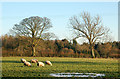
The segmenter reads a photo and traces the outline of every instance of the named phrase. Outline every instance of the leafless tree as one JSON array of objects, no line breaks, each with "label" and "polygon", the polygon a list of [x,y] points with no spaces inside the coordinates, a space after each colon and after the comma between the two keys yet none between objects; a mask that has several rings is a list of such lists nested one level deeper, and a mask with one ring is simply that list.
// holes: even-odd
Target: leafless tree
[{"label": "leafless tree", "polygon": [[109,30],[109,29],[104,27],[99,16],[91,17],[89,13],[87,12],[83,12],[81,15],[77,16],[73,16],[73,17],[69,19],[70,26],[74,32],[75,36],[76,34],[75,38],[77,38],[81,37],[86,38],[89,42],[91,51],[93,58],[95,57],[94,48],[95,43],[101,40],[101,38],[102,38],[106,35],[108,34]]},{"label": "leafless tree", "polygon": [[53,33],[44,33],[41,37],[46,40],[54,39],[58,39],[58,37]]},{"label": "leafless tree", "polygon": [[36,53],[35,48],[40,40],[44,34],[44,33],[47,34],[46,31],[48,31],[52,26],[50,21],[51,20],[46,17],[42,17],[44,18],[37,16],[31,16],[33,17],[26,18],[22,20],[19,24],[15,24],[13,28],[11,30],[17,35],[21,37],[25,37],[27,39],[29,39],[27,40],[31,43],[32,49],[32,56],[33,56],[37,55],[35,53],[35,51]]}]

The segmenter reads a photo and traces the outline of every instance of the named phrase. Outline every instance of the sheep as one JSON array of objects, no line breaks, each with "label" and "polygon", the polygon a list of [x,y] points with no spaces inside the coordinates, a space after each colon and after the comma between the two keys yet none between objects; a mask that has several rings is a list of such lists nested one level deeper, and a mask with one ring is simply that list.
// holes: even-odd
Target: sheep
[{"label": "sheep", "polygon": [[23,63],[27,62],[26,61],[26,60],[22,58],[21,61]]},{"label": "sheep", "polygon": [[46,61],[45,63],[51,66],[52,66],[52,63],[50,61]]},{"label": "sheep", "polygon": [[44,63],[43,62],[39,62],[38,61],[37,66],[42,66],[40,67],[44,66]]},{"label": "sheep", "polygon": [[24,65],[27,66],[31,66],[31,63],[27,62],[25,62]]},{"label": "sheep", "polygon": [[37,59],[33,59],[32,58],[31,63],[37,63],[39,61]]}]

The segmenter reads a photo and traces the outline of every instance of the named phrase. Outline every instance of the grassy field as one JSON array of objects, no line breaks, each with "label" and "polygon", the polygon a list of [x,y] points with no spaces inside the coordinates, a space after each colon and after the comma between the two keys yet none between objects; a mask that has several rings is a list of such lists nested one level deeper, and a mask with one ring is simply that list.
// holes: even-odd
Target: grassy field
[{"label": "grassy field", "polygon": [[[119,77],[118,64],[118,60],[116,59],[102,59],[94,58],[96,59],[88,58],[68,58],[52,57],[2,57],[2,77],[52,77],[48,74],[52,73],[56,73],[69,72],[88,73],[98,73],[105,74],[105,77],[117,77],[117,78]],[[46,65],[43,67],[37,67],[37,65],[38,64],[34,63],[33,62],[31,67],[24,66],[23,63],[21,63],[20,59],[23,58],[27,60],[28,61],[30,61],[32,59],[38,59],[40,61],[45,62],[46,60],[50,60],[52,62],[53,66]]]}]

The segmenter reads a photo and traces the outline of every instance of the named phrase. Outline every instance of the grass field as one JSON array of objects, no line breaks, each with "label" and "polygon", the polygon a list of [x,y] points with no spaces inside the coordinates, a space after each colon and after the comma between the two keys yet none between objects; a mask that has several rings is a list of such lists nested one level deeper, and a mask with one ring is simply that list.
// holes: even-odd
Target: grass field
[{"label": "grass field", "polygon": [[[88,58],[68,58],[52,57],[34,57],[36,58],[32,57],[2,57],[2,77],[52,77],[48,74],[52,73],[56,73],[69,72],[88,73],[98,73],[105,74],[105,77],[117,77],[117,78],[119,77],[118,64],[118,60],[116,59],[106,59],[100,58],[102,59],[94,58],[96,59]],[[38,59],[40,61],[45,62],[46,60],[50,60],[52,62],[53,66],[46,65],[43,67],[37,67],[37,65],[38,64],[34,63],[33,62],[31,67],[24,66],[23,63],[21,63],[20,59],[23,58],[27,60],[28,61],[30,61],[32,59]]]}]

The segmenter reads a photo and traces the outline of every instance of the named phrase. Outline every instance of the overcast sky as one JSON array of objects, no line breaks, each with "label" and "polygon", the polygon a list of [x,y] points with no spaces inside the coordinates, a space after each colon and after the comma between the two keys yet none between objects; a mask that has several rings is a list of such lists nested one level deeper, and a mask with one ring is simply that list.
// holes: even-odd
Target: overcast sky
[{"label": "overcast sky", "polygon": [[50,32],[52,32],[56,34],[56,37],[57,35],[59,39],[70,38],[71,38],[72,34],[68,27],[69,22],[69,18],[75,15],[79,15],[81,12],[86,11],[90,13],[92,17],[93,16],[98,15],[102,18],[103,25],[109,27],[112,33],[113,40],[118,40],[118,3],[116,2],[3,2],[1,6],[2,10],[1,12],[2,14],[1,18],[2,22],[2,33],[0,33],[0,35],[3,35],[9,32],[9,30],[15,25],[13,24],[19,23],[22,19],[27,18],[33,16],[48,17],[50,19],[53,26],[54,27],[50,29]]}]

